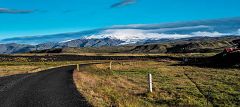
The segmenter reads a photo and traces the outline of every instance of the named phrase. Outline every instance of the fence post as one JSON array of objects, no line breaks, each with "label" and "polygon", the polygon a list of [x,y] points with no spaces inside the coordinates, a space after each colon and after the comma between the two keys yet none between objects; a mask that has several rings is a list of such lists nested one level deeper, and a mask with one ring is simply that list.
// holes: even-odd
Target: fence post
[{"label": "fence post", "polygon": [[148,86],[149,90],[148,90],[151,94],[153,92],[152,87],[152,74],[149,73],[148,76]]},{"label": "fence post", "polygon": [[111,70],[112,68],[112,61],[110,61],[109,69]]},{"label": "fence post", "polygon": [[78,63],[77,66],[77,71],[80,71],[80,68]]}]

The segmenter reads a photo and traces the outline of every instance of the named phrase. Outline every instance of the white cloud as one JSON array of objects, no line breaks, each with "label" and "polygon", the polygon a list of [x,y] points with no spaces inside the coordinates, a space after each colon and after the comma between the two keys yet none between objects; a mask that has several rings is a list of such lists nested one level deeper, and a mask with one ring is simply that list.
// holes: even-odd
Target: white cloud
[{"label": "white cloud", "polygon": [[103,31],[99,34],[95,34],[87,37],[85,38],[109,38],[118,39],[122,40],[126,42],[125,44],[130,43],[135,43],[141,40],[145,40],[150,39],[154,40],[161,39],[176,39],[192,37],[199,37],[203,36],[204,37],[206,36],[211,37],[215,37],[225,35],[227,34],[216,32],[194,32],[190,34],[171,34],[161,33],[157,33],[153,31],[144,30],[136,29],[108,29]]},{"label": "white cloud", "polygon": [[202,36],[215,37],[226,35],[229,35],[225,33],[221,33],[214,31],[216,32],[203,32],[199,31],[197,32],[193,32],[192,35],[195,36]]},{"label": "white cloud", "polygon": [[99,34],[95,35],[88,36],[87,38],[108,38],[119,39],[127,42],[128,43],[135,43],[140,40],[152,39],[156,39],[171,38],[175,39],[182,38],[191,37],[191,35],[172,34],[156,33],[150,33],[143,30],[133,29],[118,29],[114,30],[106,30]]},{"label": "white cloud", "polygon": [[75,39],[68,39],[70,40],[65,40],[58,43],[65,43],[73,40]]},{"label": "white cloud", "polygon": [[187,26],[171,27],[165,27],[159,24],[134,24],[130,25],[116,25],[108,28],[111,29],[135,29],[144,30],[155,31],[153,30],[164,31],[179,30],[184,30],[199,29],[213,29],[213,27],[212,26],[202,25],[198,25],[190,26],[192,25]]},{"label": "white cloud", "polygon": [[237,34],[240,35],[240,29],[238,29]]},{"label": "white cloud", "polygon": [[136,2],[136,0],[123,0],[120,2],[116,3],[111,6],[111,8],[114,8],[124,6],[131,4],[137,3]]}]

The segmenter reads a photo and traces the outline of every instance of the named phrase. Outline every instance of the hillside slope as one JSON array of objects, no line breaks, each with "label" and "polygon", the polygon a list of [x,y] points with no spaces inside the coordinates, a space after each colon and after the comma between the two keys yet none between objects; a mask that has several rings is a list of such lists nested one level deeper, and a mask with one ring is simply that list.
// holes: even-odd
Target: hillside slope
[{"label": "hillside slope", "polygon": [[0,44],[0,54],[5,54],[18,53],[27,52],[33,50],[34,50],[35,46],[30,45],[18,44],[12,43],[10,44]]},{"label": "hillside slope", "polygon": [[189,38],[174,40],[170,40],[167,42],[160,43],[158,44],[146,44],[137,46],[133,49],[130,51],[133,53],[199,53],[216,52],[220,52],[225,48],[231,47],[235,44],[232,41],[240,38],[240,37],[236,36],[228,36],[226,37],[213,37]]}]

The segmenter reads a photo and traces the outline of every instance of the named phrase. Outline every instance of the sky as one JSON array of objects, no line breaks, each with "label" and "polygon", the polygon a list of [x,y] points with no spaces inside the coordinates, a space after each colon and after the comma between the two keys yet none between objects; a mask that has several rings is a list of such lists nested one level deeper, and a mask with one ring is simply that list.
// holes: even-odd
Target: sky
[{"label": "sky", "polygon": [[117,25],[140,24],[150,24],[159,23],[176,22],[198,20],[216,19],[220,18],[239,17],[240,15],[240,0],[0,0],[0,39],[15,37],[28,36],[39,35],[54,34],[68,32],[73,32],[106,27]]}]

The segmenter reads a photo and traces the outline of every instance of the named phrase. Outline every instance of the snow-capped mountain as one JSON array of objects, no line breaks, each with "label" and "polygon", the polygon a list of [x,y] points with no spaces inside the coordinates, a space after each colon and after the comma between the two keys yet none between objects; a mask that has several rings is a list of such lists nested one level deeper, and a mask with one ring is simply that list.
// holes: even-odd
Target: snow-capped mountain
[{"label": "snow-capped mountain", "polygon": [[145,24],[123,25],[119,25],[106,28],[97,29],[85,31],[69,33],[50,35],[23,37],[11,38],[0,40],[0,43],[14,43],[33,44],[37,44],[51,42],[59,42],[72,41],[70,40],[85,38],[90,39],[95,38],[99,39],[104,38],[118,39],[126,42],[122,43],[123,44],[135,43],[141,41],[149,40],[168,39],[175,39],[193,37],[200,37],[204,36],[211,37],[215,37],[227,35],[239,35],[240,33],[240,16],[235,18],[220,19],[212,20],[193,21],[189,22],[179,22],[159,24]]},{"label": "snow-capped mountain", "polygon": [[111,46],[116,46],[124,42],[124,41],[113,39],[107,38],[103,38],[105,39],[78,39],[70,41],[60,42],[62,43],[51,42],[35,45],[18,44],[14,43],[6,44],[0,44],[0,54],[7,54],[18,53],[22,53],[31,51],[52,49],[63,48],[69,48],[74,47],[78,48],[85,47],[94,47]]}]

